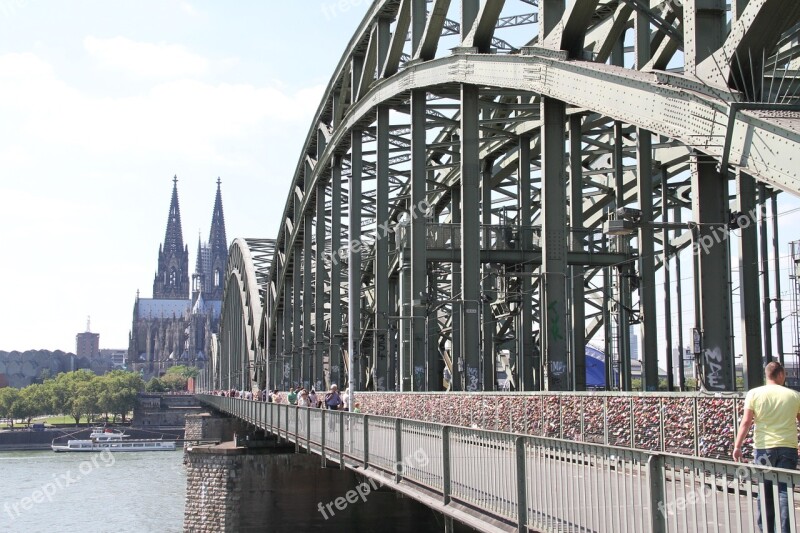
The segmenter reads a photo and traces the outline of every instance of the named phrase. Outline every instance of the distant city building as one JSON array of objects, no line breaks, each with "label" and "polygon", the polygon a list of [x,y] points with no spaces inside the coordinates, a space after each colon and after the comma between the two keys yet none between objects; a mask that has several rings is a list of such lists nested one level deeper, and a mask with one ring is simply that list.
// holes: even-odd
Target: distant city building
[{"label": "distant city building", "polygon": [[630,350],[631,360],[639,361],[641,360],[640,355],[639,339],[636,333],[638,326],[630,326]]},{"label": "distant city building", "polygon": [[217,187],[208,243],[198,242],[196,269],[190,278],[188,273],[189,251],[183,240],[176,178],[175,176],[164,243],[159,247],[158,264],[153,286],[153,298],[141,298],[137,290],[127,356],[128,366],[134,370],[140,370],[149,375],[157,375],[173,365],[182,364],[203,367],[210,356],[212,334],[218,333],[228,249],[221,195],[221,181],[217,179]]},{"label": "distant city building", "polygon": [[108,360],[113,364],[115,368],[119,368],[124,367],[126,363],[127,349],[100,349],[100,357],[104,359]]},{"label": "distant city building", "polygon": [[87,330],[88,331],[76,334],[76,355],[79,357],[96,358],[100,355],[99,344],[99,333],[93,333]]}]

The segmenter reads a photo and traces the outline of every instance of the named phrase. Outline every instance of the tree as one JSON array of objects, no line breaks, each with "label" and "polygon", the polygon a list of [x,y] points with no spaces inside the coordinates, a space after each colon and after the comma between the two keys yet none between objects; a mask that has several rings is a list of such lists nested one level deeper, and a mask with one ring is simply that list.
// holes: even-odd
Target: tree
[{"label": "tree", "polygon": [[194,378],[196,379],[199,375],[199,370],[197,367],[182,365],[171,366],[166,372],[166,375],[178,374],[186,378]]},{"label": "tree", "polygon": [[11,387],[0,388],[0,418],[5,418],[12,419],[11,424],[13,427],[13,414],[12,407],[19,395],[19,390]]},{"label": "tree", "polygon": [[117,414],[121,415],[123,424],[126,420],[127,414],[135,407],[138,393],[144,389],[145,385],[140,375],[135,373],[116,370],[103,377],[106,381],[106,386],[100,403],[105,407],[107,412],[111,412],[116,419]]},{"label": "tree", "polygon": [[83,369],[74,372],[58,374],[54,384],[53,405],[58,413],[68,414],[76,419],[76,426],[80,421],[81,417],[97,410],[97,398],[92,395],[97,393],[88,387],[92,380],[98,378],[91,371]]},{"label": "tree", "polygon": [[13,418],[24,419],[28,426],[33,417],[47,414],[49,406],[44,391],[39,384],[32,384],[21,390],[13,404],[11,409]]},{"label": "tree", "polygon": [[186,390],[187,386],[187,377],[181,374],[175,373],[167,373],[160,379],[165,389],[169,391],[182,391]]},{"label": "tree", "polygon": [[145,386],[145,391],[153,393],[165,392],[166,388],[160,379],[155,377],[152,377]]}]

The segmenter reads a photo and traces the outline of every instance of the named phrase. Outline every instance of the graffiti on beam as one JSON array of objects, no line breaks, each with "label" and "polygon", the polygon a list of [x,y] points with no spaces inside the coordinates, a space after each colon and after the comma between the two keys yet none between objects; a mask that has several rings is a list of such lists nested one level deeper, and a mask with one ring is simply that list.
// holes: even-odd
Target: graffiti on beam
[{"label": "graffiti on beam", "polygon": [[548,316],[550,324],[550,332],[552,339],[557,340],[563,340],[564,338],[561,333],[560,324],[560,317],[556,309],[557,304],[558,306],[558,300],[554,300],[548,304]]},{"label": "graffiti on beam", "polygon": [[467,391],[472,392],[478,391],[480,383],[479,380],[479,369],[475,367],[467,367]]},{"label": "graffiti on beam", "polygon": [[705,359],[706,381],[706,387],[711,390],[726,390],[726,384],[725,379],[722,373],[723,367],[723,356],[719,347],[704,350]]},{"label": "graffiti on beam", "polygon": [[425,370],[424,366],[414,366],[414,378],[415,390],[420,391],[424,389],[424,384]]}]

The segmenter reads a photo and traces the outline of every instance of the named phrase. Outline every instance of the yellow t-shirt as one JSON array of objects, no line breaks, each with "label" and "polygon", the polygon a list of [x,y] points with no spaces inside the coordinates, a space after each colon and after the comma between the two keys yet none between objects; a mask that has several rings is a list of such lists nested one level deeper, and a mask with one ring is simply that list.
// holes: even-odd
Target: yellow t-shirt
[{"label": "yellow t-shirt", "polygon": [[800,411],[800,394],[784,386],[773,384],[754,388],[747,393],[744,405],[744,410],[751,409],[754,413],[754,448],[759,449],[765,449],[779,447],[797,448],[798,440],[796,416]]}]

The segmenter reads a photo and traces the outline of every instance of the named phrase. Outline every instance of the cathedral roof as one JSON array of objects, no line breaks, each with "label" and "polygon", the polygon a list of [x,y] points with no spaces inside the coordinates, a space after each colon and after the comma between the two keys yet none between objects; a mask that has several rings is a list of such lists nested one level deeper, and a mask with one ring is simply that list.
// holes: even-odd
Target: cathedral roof
[{"label": "cathedral roof", "polygon": [[189,299],[150,299],[140,298],[138,301],[138,314],[137,319],[183,317],[190,309],[191,303]]}]

